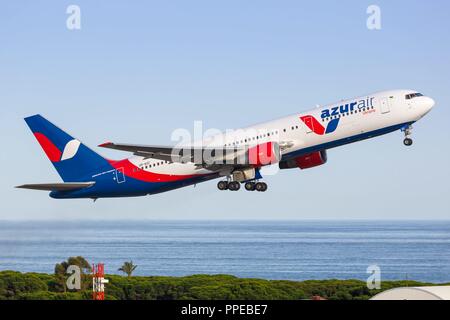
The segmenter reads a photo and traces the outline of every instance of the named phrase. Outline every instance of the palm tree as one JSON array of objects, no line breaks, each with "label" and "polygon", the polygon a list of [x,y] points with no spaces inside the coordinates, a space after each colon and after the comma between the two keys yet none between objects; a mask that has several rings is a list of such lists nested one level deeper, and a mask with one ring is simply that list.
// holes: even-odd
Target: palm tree
[{"label": "palm tree", "polygon": [[124,262],[124,264],[117,270],[126,273],[128,277],[132,277],[131,276],[133,272],[137,267],[137,265],[134,265],[132,261],[128,261],[130,262]]}]

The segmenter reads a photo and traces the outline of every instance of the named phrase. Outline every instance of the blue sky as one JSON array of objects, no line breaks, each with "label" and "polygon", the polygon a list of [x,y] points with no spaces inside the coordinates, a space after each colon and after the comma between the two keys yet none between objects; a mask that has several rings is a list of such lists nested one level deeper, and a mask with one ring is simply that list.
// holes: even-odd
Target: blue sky
[{"label": "blue sky", "polygon": [[[449,105],[450,45],[448,41],[450,4],[446,1],[183,1],[75,1],[11,1],[3,3],[0,12],[0,112],[1,166],[4,170],[0,184],[1,200],[0,219],[372,219],[450,219],[449,190]],[[218,192],[215,181],[150,197],[123,199],[77,200],[59,201],[48,198],[47,193],[13,189],[14,184],[61,181],[22,120],[24,116],[40,113],[92,147],[108,140],[133,143],[168,144],[173,130],[177,128],[192,129],[194,120],[202,120],[205,127],[223,129],[240,127],[305,110],[311,107],[380,90],[412,87],[432,97],[438,102],[433,111],[414,127],[414,146],[408,149],[403,146],[400,132],[329,151],[329,162],[324,166],[306,171],[292,170],[267,177],[269,191],[265,193]],[[366,9],[372,3],[381,7],[382,30],[370,32],[366,27]],[[66,27],[66,7],[75,3],[81,7],[81,30],[69,31]],[[115,158],[126,157],[127,153],[99,150],[102,154]]]}]

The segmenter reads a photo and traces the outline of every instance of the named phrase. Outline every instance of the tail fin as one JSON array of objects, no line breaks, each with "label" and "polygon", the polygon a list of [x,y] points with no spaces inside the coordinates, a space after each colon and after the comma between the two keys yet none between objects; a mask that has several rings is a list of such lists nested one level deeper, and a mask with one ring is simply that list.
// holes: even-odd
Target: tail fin
[{"label": "tail fin", "polygon": [[109,166],[109,162],[104,158],[84,145],[78,140],[74,138],[50,122],[40,115],[33,115],[24,119],[39,143],[61,177],[66,182],[76,182],[89,180],[89,174],[93,173],[101,167]]}]

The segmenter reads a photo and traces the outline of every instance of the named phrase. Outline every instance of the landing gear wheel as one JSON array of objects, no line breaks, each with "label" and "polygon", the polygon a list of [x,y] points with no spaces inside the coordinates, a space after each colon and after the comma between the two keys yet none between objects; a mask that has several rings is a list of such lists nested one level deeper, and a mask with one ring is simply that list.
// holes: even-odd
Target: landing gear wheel
[{"label": "landing gear wheel", "polygon": [[245,189],[248,191],[254,191],[255,189],[255,185],[257,185],[253,182],[248,182],[246,183],[245,184]]},{"label": "landing gear wheel", "polygon": [[258,182],[257,184],[256,182],[255,188],[257,191],[262,192],[266,191],[267,189],[267,184],[263,182]]},{"label": "landing gear wheel", "polygon": [[228,184],[228,185],[229,190],[232,191],[238,191],[240,188],[240,183],[236,181],[233,181]]},{"label": "landing gear wheel", "polygon": [[263,190],[261,191],[265,192],[266,191],[268,187],[266,183],[263,182],[262,185],[263,183]]},{"label": "landing gear wheel", "polygon": [[404,132],[405,138],[403,141],[404,145],[407,146],[411,146],[413,144],[413,140],[410,137],[412,133],[412,125],[411,127],[410,125],[401,130]]},{"label": "landing gear wheel", "polygon": [[405,146],[411,146],[413,144],[413,140],[410,138],[405,138],[403,142]]},{"label": "landing gear wheel", "polygon": [[219,181],[217,185],[218,189],[222,191],[225,190],[227,190],[229,187],[229,185],[227,181]]}]

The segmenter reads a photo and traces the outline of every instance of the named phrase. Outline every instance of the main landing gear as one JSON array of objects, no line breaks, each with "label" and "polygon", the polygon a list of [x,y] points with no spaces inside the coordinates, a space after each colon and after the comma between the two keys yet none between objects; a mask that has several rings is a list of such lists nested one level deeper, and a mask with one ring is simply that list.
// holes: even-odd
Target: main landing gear
[{"label": "main landing gear", "polygon": [[[217,185],[218,189],[222,191],[224,190],[237,191],[240,189],[240,183],[236,181],[219,181]],[[251,182],[251,181],[245,183],[245,190],[250,191],[255,191],[264,192],[266,191],[268,187],[266,183],[262,182]]]},{"label": "main landing gear", "polygon": [[217,185],[218,189],[222,191],[224,190],[237,191],[240,189],[240,183],[235,181],[219,181]]},{"label": "main landing gear", "polygon": [[410,137],[412,133],[412,126],[408,126],[401,130],[404,132],[405,136],[403,142],[405,146],[411,146],[413,144],[413,140]]},{"label": "main landing gear", "polygon": [[248,191],[255,191],[255,190],[260,192],[264,192],[266,191],[268,187],[266,183],[262,182],[247,182],[245,185],[245,189]]}]

